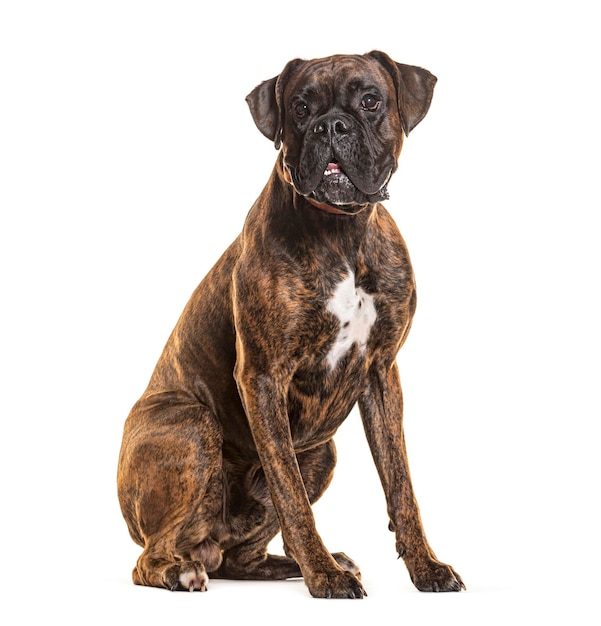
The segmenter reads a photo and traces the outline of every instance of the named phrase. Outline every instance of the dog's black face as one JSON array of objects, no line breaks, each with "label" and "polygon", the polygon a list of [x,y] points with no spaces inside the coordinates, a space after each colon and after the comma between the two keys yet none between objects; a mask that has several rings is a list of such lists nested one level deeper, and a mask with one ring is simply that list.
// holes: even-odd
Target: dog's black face
[{"label": "dog's black face", "polygon": [[396,158],[402,142],[402,132],[394,90],[390,78],[375,62],[361,57],[335,57],[313,63],[305,64],[295,72],[284,88],[283,108],[285,113],[283,131],[284,161],[296,190],[302,195],[312,197],[319,202],[352,207],[387,198],[386,185],[396,166]]},{"label": "dog's black face", "polygon": [[354,214],[364,206],[388,198],[387,184],[396,167],[404,136],[424,117],[429,107],[436,79],[427,70],[395,63],[379,51],[365,55],[341,55],[309,61],[297,60],[290,62],[279,76],[261,84],[246,98],[258,128],[276,143],[276,147],[282,144],[285,175],[300,195]]}]

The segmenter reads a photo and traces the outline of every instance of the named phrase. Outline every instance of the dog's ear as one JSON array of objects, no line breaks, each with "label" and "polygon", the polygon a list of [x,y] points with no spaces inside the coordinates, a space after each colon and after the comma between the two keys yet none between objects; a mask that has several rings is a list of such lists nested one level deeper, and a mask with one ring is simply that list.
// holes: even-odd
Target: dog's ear
[{"label": "dog's ear", "polygon": [[366,55],[378,61],[391,76],[396,87],[399,110],[404,132],[407,136],[425,116],[430,106],[437,78],[427,70],[419,67],[397,63],[384,53],[379,51],[373,51]]},{"label": "dog's ear", "polygon": [[246,98],[247,103],[254,121],[259,130],[269,139],[273,141],[276,149],[280,149],[284,117],[283,102],[282,103],[284,86],[296,67],[303,62],[300,58],[289,62],[278,76],[262,82],[254,89],[250,93]]},{"label": "dog's ear", "polygon": [[281,127],[280,122],[280,113],[276,98],[276,87],[278,76],[274,78],[264,81],[252,90],[250,94],[246,97],[246,101],[250,109],[251,114],[256,125],[263,135],[274,142],[277,150],[280,146]]}]

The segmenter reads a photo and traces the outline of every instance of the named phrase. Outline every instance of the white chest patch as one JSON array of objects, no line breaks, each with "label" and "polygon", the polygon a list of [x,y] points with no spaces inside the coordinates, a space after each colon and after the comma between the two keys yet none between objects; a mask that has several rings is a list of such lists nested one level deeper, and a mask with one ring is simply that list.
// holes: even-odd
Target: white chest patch
[{"label": "white chest patch", "polygon": [[327,305],[327,310],[335,316],[340,322],[340,328],[336,338],[326,357],[330,369],[334,369],[339,361],[356,342],[361,352],[365,351],[370,331],[377,317],[373,296],[365,292],[362,288],[356,287],[354,273],[350,272],[348,276],[339,283]]}]

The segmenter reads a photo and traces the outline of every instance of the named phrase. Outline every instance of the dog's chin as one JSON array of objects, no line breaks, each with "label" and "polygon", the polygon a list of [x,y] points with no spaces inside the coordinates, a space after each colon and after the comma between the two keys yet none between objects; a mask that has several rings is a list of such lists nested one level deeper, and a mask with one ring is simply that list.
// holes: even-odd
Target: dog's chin
[{"label": "dog's chin", "polygon": [[342,170],[330,172],[329,174],[328,169],[317,186],[314,191],[310,194],[316,201],[329,204],[351,213],[361,207],[388,199],[389,196],[385,185],[374,194],[367,194],[359,189],[352,181]]},{"label": "dog's chin", "polygon": [[327,203],[340,206],[363,204],[367,201],[364,196],[345,173],[340,172],[335,174],[324,175],[318,185],[312,193],[312,197],[319,202]]}]

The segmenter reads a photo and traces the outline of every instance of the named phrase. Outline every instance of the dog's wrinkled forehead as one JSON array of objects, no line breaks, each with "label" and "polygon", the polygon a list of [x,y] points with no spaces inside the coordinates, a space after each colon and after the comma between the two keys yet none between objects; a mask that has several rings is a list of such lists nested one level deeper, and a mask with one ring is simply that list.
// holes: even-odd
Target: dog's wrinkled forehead
[{"label": "dog's wrinkled forehead", "polygon": [[350,97],[358,91],[377,90],[383,95],[395,95],[394,84],[389,74],[374,60],[361,56],[345,56],[339,55],[320,60],[309,62],[301,62],[294,68],[281,86],[284,104],[288,103],[291,99],[306,98],[319,99],[324,104],[333,104]]}]

